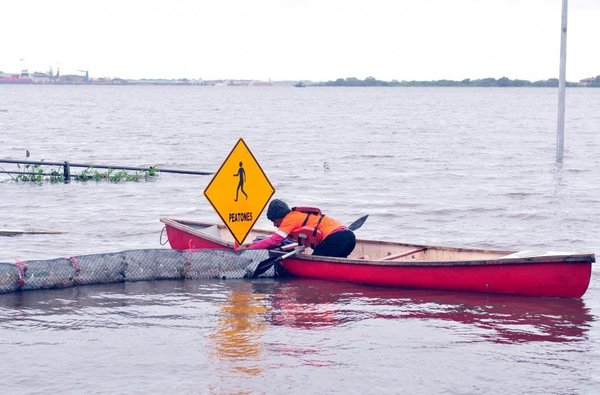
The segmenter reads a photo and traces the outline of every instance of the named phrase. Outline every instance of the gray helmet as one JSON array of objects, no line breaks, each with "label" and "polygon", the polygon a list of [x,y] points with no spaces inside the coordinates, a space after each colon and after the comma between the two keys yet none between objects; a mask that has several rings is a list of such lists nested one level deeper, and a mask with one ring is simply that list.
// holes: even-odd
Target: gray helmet
[{"label": "gray helmet", "polygon": [[291,211],[289,207],[286,203],[279,199],[273,199],[270,203],[268,207],[267,214],[267,218],[271,221],[284,217]]}]

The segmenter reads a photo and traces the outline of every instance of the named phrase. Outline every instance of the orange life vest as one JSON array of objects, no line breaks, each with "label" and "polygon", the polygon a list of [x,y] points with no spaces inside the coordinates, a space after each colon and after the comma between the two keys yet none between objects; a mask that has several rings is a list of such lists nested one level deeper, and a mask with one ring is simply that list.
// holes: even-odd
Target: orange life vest
[{"label": "orange life vest", "polygon": [[[299,246],[306,246],[314,249],[323,239],[323,232],[318,228],[325,215],[321,213],[320,209],[312,207],[293,207],[291,210],[306,213],[306,217],[301,227],[293,231],[290,235],[293,240],[297,242]],[[315,227],[306,225],[310,216],[310,215],[319,215],[320,217]]]}]

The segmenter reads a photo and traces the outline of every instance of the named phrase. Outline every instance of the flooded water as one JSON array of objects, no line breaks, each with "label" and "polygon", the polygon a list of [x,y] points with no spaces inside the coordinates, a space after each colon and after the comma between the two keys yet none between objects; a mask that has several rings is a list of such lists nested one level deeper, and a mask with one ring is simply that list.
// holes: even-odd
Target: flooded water
[{"label": "flooded water", "polygon": [[[0,158],[25,159],[25,150],[31,151],[30,159],[216,171],[239,137],[243,137],[276,189],[276,196],[293,205],[314,205],[348,223],[367,213],[370,218],[357,233],[358,237],[430,244],[522,250],[600,252],[600,112],[600,89],[568,89],[564,165],[555,165],[557,91],[552,89],[368,88],[210,87],[0,86]],[[107,285],[0,295],[0,343],[5,369],[0,381],[0,393],[400,393],[600,393],[600,270],[594,265],[590,287],[582,299],[533,298],[390,289],[298,279],[286,280],[166,281]],[[12,182],[9,176],[0,175],[0,228],[39,227],[66,231],[58,235],[27,235],[0,238],[0,262],[53,258],[140,248],[160,248],[161,214],[217,222],[218,218],[202,194],[211,176],[163,174],[154,182],[115,184],[100,182],[32,185]],[[269,226],[262,217],[257,226]]]}]

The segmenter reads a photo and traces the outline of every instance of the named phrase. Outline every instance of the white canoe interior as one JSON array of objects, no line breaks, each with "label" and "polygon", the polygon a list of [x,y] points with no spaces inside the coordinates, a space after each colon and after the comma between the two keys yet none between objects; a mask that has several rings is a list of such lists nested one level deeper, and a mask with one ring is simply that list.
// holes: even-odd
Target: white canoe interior
[{"label": "white canoe interior", "polygon": [[[353,260],[359,259],[373,262],[420,262],[483,261],[497,260],[503,258],[512,258],[516,252],[512,251],[446,247],[408,244],[384,241],[357,239],[356,247],[348,259]],[[228,229],[223,225],[162,217],[161,221],[167,225],[209,240],[225,244],[232,247],[234,240]],[[275,230],[259,229],[253,228],[246,239],[246,243],[251,241],[260,236],[269,236]],[[310,254],[310,250],[306,250],[305,254]]]}]

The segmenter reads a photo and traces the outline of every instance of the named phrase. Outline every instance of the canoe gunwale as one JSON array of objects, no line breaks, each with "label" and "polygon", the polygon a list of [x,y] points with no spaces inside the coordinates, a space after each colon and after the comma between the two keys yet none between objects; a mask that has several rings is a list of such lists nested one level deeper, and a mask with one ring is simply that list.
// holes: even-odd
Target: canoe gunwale
[{"label": "canoe gunwale", "polygon": [[[478,260],[437,261],[389,261],[341,258],[308,255],[304,254],[298,254],[294,258],[303,260],[327,263],[348,264],[356,265],[417,267],[429,266],[434,267],[465,266],[484,266],[497,265],[501,266],[531,264],[560,263],[582,263],[587,264],[595,262],[594,254],[559,255],[551,256],[541,256],[524,258],[502,259]],[[276,251],[271,252],[283,255],[286,252]]]}]

